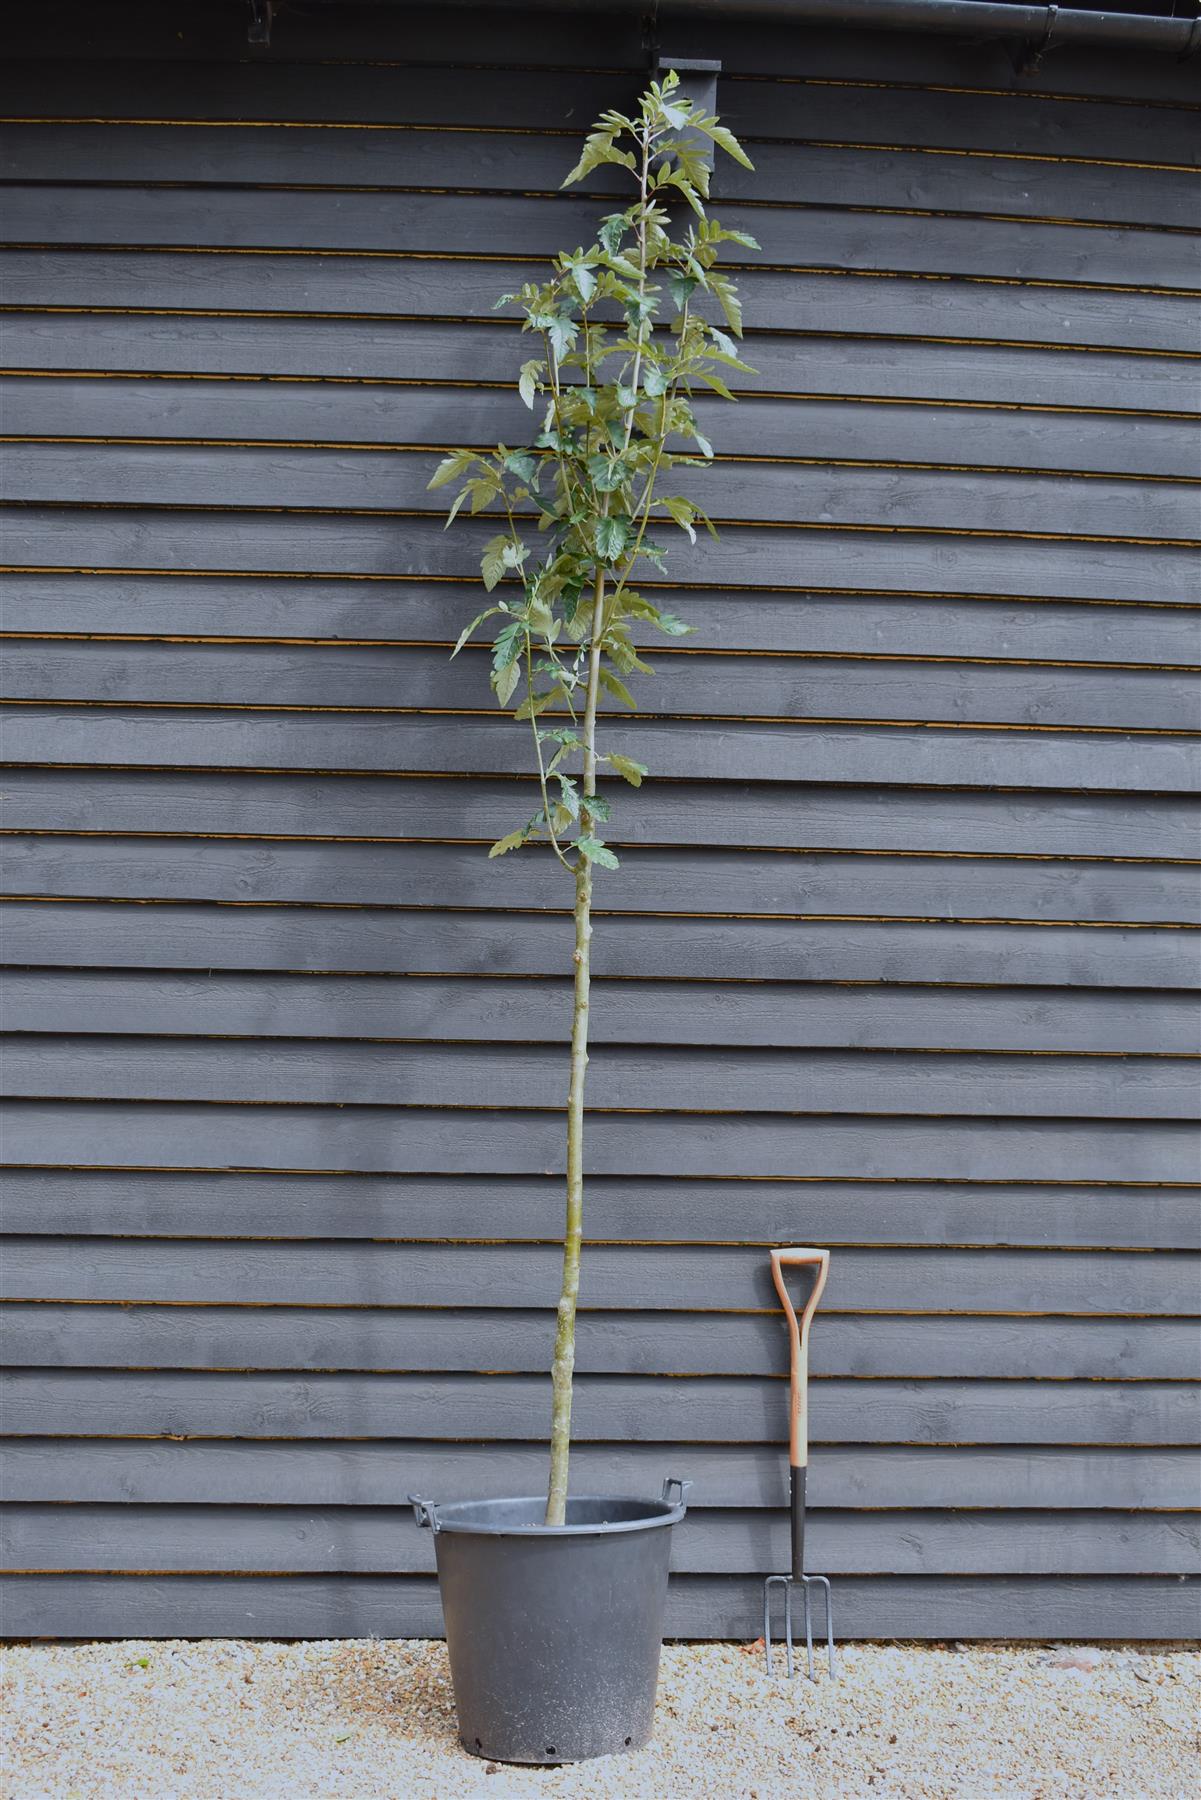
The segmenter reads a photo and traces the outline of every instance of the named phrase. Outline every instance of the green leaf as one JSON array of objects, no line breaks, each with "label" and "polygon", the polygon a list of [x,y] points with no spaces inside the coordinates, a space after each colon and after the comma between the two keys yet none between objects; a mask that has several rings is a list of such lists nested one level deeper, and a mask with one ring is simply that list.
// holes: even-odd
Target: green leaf
[{"label": "green leaf", "polygon": [[735,136],[725,127],[715,122],[701,128],[712,141],[746,169],[753,170],[754,165]]},{"label": "green leaf", "polygon": [[696,509],[687,501],[679,497],[662,497],[655,503],[665,508],[674,521],[688,536],[691,543],[696,543],[696,533],[693,525]]},{"label": "green leaf", "polygon": [[557,314],[547,323],[546,330],[555,354],[560,360],[568,354],[578,335],[578,323],[567,315]]},{"label": "green leaf", "polygon": [[640,787],[644,776],[649,772],[645,766],[623,755],[610,752],[608,760],[614,771],[634,787]]},{"label": "green leaf", "polygon": [[722,379],[710,370],[698,370],[695,377],[725,399],[733,401],[734,397]]},{"label": "green leaf", "polygon": [[588,862],[604,868],[615,869],[619,867],[618,857],[593,835],[585,835],[575,840],[575,847]]},{"label": "green leaf", "polygon": [[602,220],[598,229],[598,238],[602,246],[610,257],[616,256],[622,239],[625,234],[629,224],[625,214],[620,213],[607,216]]},{"label": "green leaf", "polygon": [[517,475],[523,481],[532,481],[537,468],[537,461],[529,452],[515,451],[506,455],[503,466],[506,470]]},{"label": "green leaf", "polygon": [[672,272],[668,278],[668,288],[677,307],[681,311],[699,284],[695,277],[681,272]]},{"label": "green leaf", "polygon": [[507,707],[518,684],[520,677],[520,661],[514,660],[506,666],[493,672],[490,678],[490,682],[496,694],[498,704],[502,707]]},{"label": "green leaf", "polygon": [[693,633],[695,628],[686,623],[673,614],[661,611],[655,623],[658,629],[668,635],[677,636],[687,635]]},{"label": "green leaf", "polygon": [[598,672],[600,684],[624,706],[631,710],[638,710],[637,702],[627,688],[612,671],[602,666]]},{"label": "green leaf", "polygon": [[524,627],[520,621],[514,620],[501,629],[493,643],[492,662],[493,669],[498,671],[507,668],[520,654],[524,644]]},{"label": "green leaf", "polygon": [[456,498],[450,509],[444,526],[444,530],[448,529],[471,492],[469,488],[464,488]]},{"label": "green leaf", "polygon": [[488,853],[490,859],[505,855],[511,850],[521,847],[526,841],[528,828],[522,828],[503,837],[492,845]]},{"label": "green leaf", "polygon": [[545,362],[541,360],[532,360],[522,363],[518,386],[519,395],[527,407],[532,410],[538,390],[538,378],[545,372]]},{"label": "green leaf", "polygon": [[643,379],[643,386],[645,394],[651,398],[657,398],[665,394],[670,383],[666,374],[660,367],[653,364],[646,369]]},{"label": "green leaf", "polygon": [[490,539],[484,547],[481,559],[481,569],[483,581],[486,589],[491,592],[503,577],[507,566],[504,553],[506,547],[510,541],[504,533]]},{"label": "green leaf", "polygon": [[582,304],[588,305],[596,290],[596,279],[590,268],[581,260],[570,265],[570,271],[573,283]]},{"label": "green leaf", "polygon": [[499,612],[501,608],[495,607],[490,607],[478,614],[461,632],[451,653],[450,661],[454,659],[480,625],[489,617]]},{"label": "green leaf", "polygon": [[465,451],[458,451],[443,459],[438,465],[433,476],[427,485],[427,491],[439,488],[462,474],[475,460],[473,454]]},{"label": "green leaf", "polygon": [[571,777],[561,772],[557,772],[555,777],[560,786],[563,804],[574,821],[579,815],[580,805],[580,798],[578,789]]},{"label": "green leaf", "polygon": [[615,129],[597,130],[586,138],[584,149],[579,160],[562,182],[561,187],[571,185],[580,180],[594,168],[605,163],[617,163],[632,170],[636,167],[632,153],[615,149],[614,140],[618,133]]},{"label": "green leaf", "polygon": [[620,557],[629,539],[629,521],[620,516],[597,518],[594,530],[594,542],[597,555],[602,561],[612,562]]}]

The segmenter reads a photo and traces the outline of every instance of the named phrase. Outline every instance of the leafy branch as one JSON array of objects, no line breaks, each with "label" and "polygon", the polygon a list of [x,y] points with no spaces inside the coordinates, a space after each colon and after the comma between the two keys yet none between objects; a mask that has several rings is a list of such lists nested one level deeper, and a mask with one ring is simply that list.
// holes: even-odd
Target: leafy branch
[{"label": "leafy branch", "polygon": [[[653,673],[635,646],[647,627],[678,637],[690,628],[632,585],[647,565],[662,577],[667,553],[650,534],[655,524],[670,524],[696,543],[698,525],[717,536],[707,515],[687,496],[659,491],[672,469],[708,467],[714,451],[698,426],[693,401],[699,388],[733,399],[721,370],[750,371],[738,352],[743,320],[735,284],[719,266],[724,244],[758,249],[754,239],[708,217],[709,171],[697,134],[748,168],[750,162],[729,130],[680,95],[678,77],[673,72],[649,86],[631,115],[607,110],[589,135],[564,188],[608,164],[627,170],[637,191],[628,207],[600,219],[595,243],[555,256],[550,280],[501,297],[496,306],[517,305],[541,354],[521,362],[517,392],[542,423],[529,447],[456,450],[441,461],[429,486],[460,484],[446,523],[465,510],[504,521],[482,549],[483,586],[496,598],[460,633],[453,656],[486,624],[493,631],[490,682],[498,704],[532,729],[541,805],[531,817],[491,846],[494,857],[541,840],[575,880],[574,1004],[568,1109],[567,1218],[554,1360],[551,1468],[546,1522],[562,1523],[565,1505],[582,1217],[583,1090],[587,1056],[593,868],[616,869],[619,860],[600,832],[610,819],[610,799],[598,791],[598,765],[636,788],[649,771],[639,761],[596,742],[601,692],[627,711],[637,710],[625,678]],[[687,208],[685,224],[673,230],[673,209]]]}]

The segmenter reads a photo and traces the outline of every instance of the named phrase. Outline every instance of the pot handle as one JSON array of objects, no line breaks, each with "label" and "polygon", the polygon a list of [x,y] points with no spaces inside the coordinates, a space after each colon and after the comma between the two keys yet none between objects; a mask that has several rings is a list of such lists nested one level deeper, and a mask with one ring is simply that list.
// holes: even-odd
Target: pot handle
[{"label": "pot handle", "polygon": [[669,1476],[664,1478],[662,1486],[661,1497],[662,1501],[669,1504],[677,1505],[686,1510],[687,1504],[687,1495],[694,1483],[690,1480]]},{"label": "pot handle", "polygon": [[430,1528],[436,1535],[439,1531],[440,1525],[435,1504],[410,1493],[407,1497],[413,1509],[415,1520],[418,1526]]}]

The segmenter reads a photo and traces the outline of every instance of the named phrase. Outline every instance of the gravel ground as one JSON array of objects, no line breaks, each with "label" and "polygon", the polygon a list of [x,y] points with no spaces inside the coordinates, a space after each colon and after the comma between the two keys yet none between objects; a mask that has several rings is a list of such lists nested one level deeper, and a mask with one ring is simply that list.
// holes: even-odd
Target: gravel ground
[{"label": "gravel ground", "polygon": [[517,1769],[483,1763],[459,1751],[444,1646],[423,1641],[274,1643],[156,1642],[9,1648],[5,1658],[5,1743],[0,1779],[5,1800],[370,1800],[719,1800],[891,1796],[914,1800],[1160,1800],[1195,1800],[1201,1789],[1198,1730],[1201,1654],[1178,1649],[967,1646],[847,1645],[839,1684],[766,1679],[759,1649],[734,1645],[668,1646],[664,1653],[654,1740],[645,1752],[563,1768]]}]

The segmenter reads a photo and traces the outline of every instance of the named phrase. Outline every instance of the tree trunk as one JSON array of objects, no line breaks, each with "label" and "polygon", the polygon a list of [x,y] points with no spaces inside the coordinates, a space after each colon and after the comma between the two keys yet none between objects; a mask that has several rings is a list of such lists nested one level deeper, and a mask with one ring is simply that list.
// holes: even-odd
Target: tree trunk
[{"label": "tree trunk", "polygon": [[[592,880],[592,864],[581,853],[575,870],[574,995],[567,1119],[567,1188],[562,1277],[552,1369],[552,1410],[550,1466],[545,1524],[552,1526],[564,1524],[568,1485],[575,1341],[583,1215],[584,1095],[588,1054]],[[584,758],[580,821],[582,834],[591,828],[591,818],[587,804],[596,791],[595,739],[604,597],[604,572],[598,569],[594,593],[591,641],[583,734]]]}]

